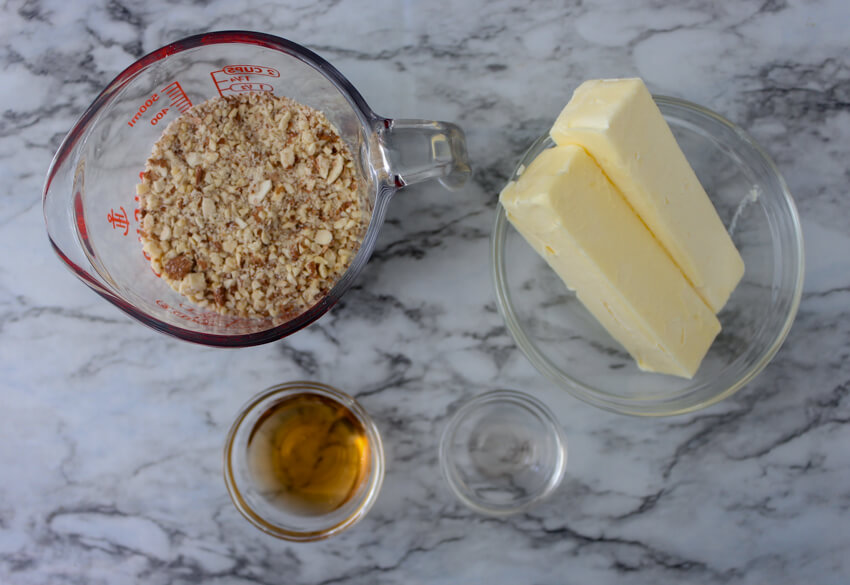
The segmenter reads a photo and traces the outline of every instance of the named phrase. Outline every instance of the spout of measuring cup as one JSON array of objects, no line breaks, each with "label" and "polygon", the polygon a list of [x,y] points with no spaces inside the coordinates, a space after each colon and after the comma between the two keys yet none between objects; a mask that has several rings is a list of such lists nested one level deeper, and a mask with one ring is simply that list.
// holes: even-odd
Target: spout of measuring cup
[{"label": "spout of measuring cup", "polygon": [[84,246],[91,247],[83,201],[84,194],[85,158],[75,156],[74,145],[79,133],[74,129],[66,138],[55,155],[47,174],[43,190],[42,206],[47,235],[55,252],[68,268],[89,286],[102,294],[108,294],[108,290],[100,278],[94,274]]},{"label": "spout of measuring cup", "polygon": [[465,136],[461,128],[454,124],[434,121],[401,119],[397,120],[384,120],[384,129],[380,136],[388,155],[391,177],[398,188],[431,179],[437,179],[446,188],[453,191],[458,190],[464,185],[470,174],[470,170],[466,147]]}]

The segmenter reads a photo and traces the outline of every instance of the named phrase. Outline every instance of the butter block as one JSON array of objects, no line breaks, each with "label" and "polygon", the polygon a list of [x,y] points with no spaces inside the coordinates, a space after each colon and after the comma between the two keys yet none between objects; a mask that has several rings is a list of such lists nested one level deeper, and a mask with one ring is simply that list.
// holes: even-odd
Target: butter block
[{"label": "butter block", "polygon": [[551,129],[550,135],[557,145],[575,144],[584,148],[594,159],[673,259],[701,297],[716,314],[721,310],[744,273],[744,263],[705,192],[644,83],[639,79],[589,80],[578,87]]},{"label": "butter block", "polygon": [[696,293],[678,268],[590,156],[580,147],[569,145],[546,150],[537,157],[516,181],[507,185],[499,197],[509,220],[612,336],[627,349],[641,369],[692,378],[721,327],[714,314]]}]

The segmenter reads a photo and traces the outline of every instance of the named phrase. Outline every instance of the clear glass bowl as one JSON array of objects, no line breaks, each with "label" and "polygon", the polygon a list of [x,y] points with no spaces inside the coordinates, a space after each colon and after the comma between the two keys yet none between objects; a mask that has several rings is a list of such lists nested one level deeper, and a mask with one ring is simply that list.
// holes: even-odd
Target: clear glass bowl
[{"label": "clear glass bowl", "polygon": [[455,413],[443,432],[440,445],[440,462],[442,473],[453,492],[462,502],[479,513],[499,516],[520,512],[551,494],[558,486],[564,474],[567,459],[566,440],[557,419],[545,405],[530,395],[511,390],[496,390],[479,395],[465,404]]},{"label": "clear glass bowl", "polygon": [[[498,206],[491,244],[492,271],[499,309],[518,346],[540,372],[576,397],[601,408],[624,414],[655,416],[680,414],[703,408],[733,394],[750,381],[768,364],[786,337],[798,309],[803,283],[803,239],[797,211],[783,178],[765,151],[743,130],[722,117],[694,103],[656,95],[655,100],[740,251],[746,266],[745,276],[718,317],[723,327],[693,380],[640,371],[626,351],[601,327],[574,295],[507,221],[503,208]],[[542,150],[555,146],[547,134],[539,138],[525,154],[516,169],[525,169]]]}]

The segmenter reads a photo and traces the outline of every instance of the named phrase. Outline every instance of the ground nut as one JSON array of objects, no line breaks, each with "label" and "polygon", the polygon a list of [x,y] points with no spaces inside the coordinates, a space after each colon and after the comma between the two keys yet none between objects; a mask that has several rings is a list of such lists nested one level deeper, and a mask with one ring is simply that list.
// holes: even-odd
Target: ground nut
[{"label": "ground nut", "polygon": [[334,160],[333,165],[328,175],[327,180],[327,184],[332,184],[341,175],[343,168],[345,162],[342,156],[337,156]]},{"label": "ground nut", "polygon": [[259,205],[271,189],[272,185],[272,180],[266,179],[257,187],[256,191],[249,196],[249,202],[253,205]]},{"label": "ground nut", "polygon": [[322,246],[330,244],[333,239],[333,235],[329,230],[325,229],[320,229],[315,233],[314,241]]},{"label": "ground nut", "polygon": [[184,295],[198,293],[204,290],[206,285],[205,278],[203,273],[190,273],[185,276],[180,283],[179,292]]},{"label": "ground nut", "polygon": [[295,161],[295,157],[293,149],[291,148],[287,148],[280,152],[279,158],[282,166],[286,169],[292,167]]},{"label": "ground nut", "polygon": [[215,203],[209,198],[204,197],[202,201],[202,212],[205,219],[211,219],[214,217],[216,208]]},{"label": "ground nut", "polygon": [[347,269],[364,233],[370,210],[358,193],[358,178],[349,150],[322,113],[270,93],[247,93],[203,102],[170,124],[154,147],[137,190],[142,215],[142,243],[154,269],[170,286],[205,309],[231,315],[254,317],[292,316],[312,306]]},{"label": "ground nut", "polygon": [[191,152],[186,155],[186,161],[190,166],[195,167],[199,165],[203,162],[203,158],[201,154],[196,152]]}]

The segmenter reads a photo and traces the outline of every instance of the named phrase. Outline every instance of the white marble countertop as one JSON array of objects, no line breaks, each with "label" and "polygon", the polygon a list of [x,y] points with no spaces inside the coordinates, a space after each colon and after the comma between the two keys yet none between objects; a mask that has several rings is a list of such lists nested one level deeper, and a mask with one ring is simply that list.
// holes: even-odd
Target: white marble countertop
[{"label": "white marble countertop", "polygon": [[[649,0],[570,3],[506,0],[341,2],[330,0],[164,2],[13,0],[0,5],[0,430],[0,584],[424,584],[428,583],[549,584],[559,583],[840,584],[850,582],[850,385],[850,172],[850,4],[844,0],[662,3]],[[237,28],[259,30],[290,38],[319,52],[350,78],[381,115],[455,121],[466,129],[475,177],[461,193],[449,193],[434,185],[413,188],[395,197],[374,258],[342,304],[315,325],[280,342],[241,351],[209,349],[173,340],[132,322],[65,271],[48,246],[39,202],[44,175],[59,142],[99,89],[133,60],[165,43],[196,32]],[[722,113],[752,133],[776,159],[799,206],[806,239],[807,282],[796,323],[774,362],[738,395],[702,412],[680,418],[647,420],[611,415],[555,391],[519,353],[497,313],[488,270],[488,240],[497,192],[524,148],[548,126],[579,82],[589,77],[642,76],[653,91],[686,98]],[[388,474],[377,505],[360,525],[330,541],[296,546],[267,537],[250,526],[230,504],[220,472],[223,437],[239,407],[254,393],[276,382],[307,378],[327,382],[358,396],[375,418],[388,445]],[[496,386],[528,390],[552,406],[570,437],[568,476],[554,497],[527,513],[501,520],[476,516],[453,499],[438,473],[436,443],[446,418],[463,399]]]}]

